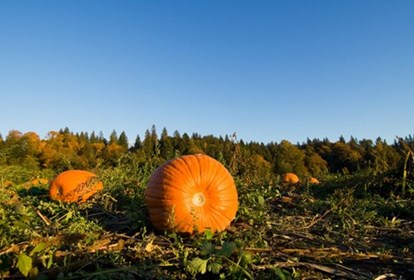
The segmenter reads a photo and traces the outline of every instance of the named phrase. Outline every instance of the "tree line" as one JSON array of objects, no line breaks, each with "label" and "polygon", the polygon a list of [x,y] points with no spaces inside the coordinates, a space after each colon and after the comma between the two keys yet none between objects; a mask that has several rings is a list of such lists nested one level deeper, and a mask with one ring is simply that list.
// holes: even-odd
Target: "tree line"
[{"label": "tree line", "polygon": [[414,140],[412,136],[397,138],[393,143],[389,144],[379,137],[374,140],[367,139],[359,140],[352,137],[348,140],[341,137],[333,143],[327,139],[309,139],[305,142],[293,144],[286,140],[268,143],[250,142],[245,142],[234,134],[216,137],[212,135],[202,136],[196,132],[191,135],[185,133],[181,134],[175,130],[171,136],[165,127],[159,132],[153,126],[146,130],[142,138],[138,135],[133,143],[130,143],[125,132],[117,133],[114,129],[107,140],[102,133],[89,132],[73,133],[67,128],[56,131],[50,131],[43,140],[34,132],[23,133],[17,130],[12,130],[4,137],[0,134],[0,165],[18,165],[33,169],[51,169],[58,172],[70,169],[91,169],[108,166],[114,166],[126,156],[132,157],[138,162],[144,163],[150,161],[160,163],[180,155],[189,154],[203,153],[219,160],[229,168],[233,175],[242,176],[253,179],[270,179],[287,172],[294,172],[302,178],[314,177],[322,178],[330,174],[350,174],[363,170],[369,170],[375,173],[400,172],[407,163],[407,154],[414,148]]}]

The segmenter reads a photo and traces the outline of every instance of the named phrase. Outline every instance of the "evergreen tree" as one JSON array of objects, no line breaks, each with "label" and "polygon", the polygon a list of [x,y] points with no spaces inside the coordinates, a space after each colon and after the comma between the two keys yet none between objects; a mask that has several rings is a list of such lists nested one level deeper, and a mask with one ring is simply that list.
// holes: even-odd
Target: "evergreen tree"
[{"label": "evergreen tree", "polygon": [[98,139],[97,138],[94,131],[92,131],[92,132],[89,139],[90,143],[94,143],[97,142]]},{"label": "evergreen tree", "polygon": [[142,143],[141,139],[139,135],[137,135],[135,140],[133,148],[134,150],[138,150],[138,149],[142,148]]},{"label": "evergreen tree", "polygon": [[183,154],[187,153],[191,148],[192,147],[191,142],[191,140],[188,134],[186,133],[185,132],[182,136],[182,147],[180,151]]},{"label": "evergreen tree", "polygon": [[174,154],[176,153],[183,154],[183,153],[185,149],[184,145],[183,140],[178,130],[175,130],[173,136],[172,140],[173,144]]},{"label": "evergreen tree", "polygon": [[193,133],[191,137],[192,140],[200,140],[202,138],[200,134],[196,133]]},{"label": "evergreen tree", "polygon": [[68,127],[63,128],[65,129],[60,129],[59,132],[61,134],[70,134],[71,133]]},{"label": "evergreen tree", "polygon": [[108,142],[104,136],[103,132],[101,130],[99,133],[98,140],[106,145],[108,144]]},{"label": "evergreen tree", "polygon": [[181,136],[178,130],[175,130],[173,134],[173,137],[177,139],[180,139],[181,137]]},{"label": "evergreen tree", "polygon": [[83,168],[87,168],[88,169],[93,168],[96,166],[97,162],[97,155],[96,155],[92,145],[91,142],[87,141],[85,143],[80,150],[80,155],[83,162],[84,166]]},{"label": "evergreen tree", "polygon": [[114,144],[118,142],[118,138],[117,134],[115,130],[114,129],[110,135],[109,142],[109,144]]},{"label": "evergreen tree", "polygon": [[174,157],[174,149],[172,140],[168,135],[167,129],[164,127],[161,134],[159,142],[160,152],[161,157],[165,160],[168,159],[170,159]]},{"label": "evergreen tree", "polygon": [[142,146],[143,152],[147,157],[151,157],[152,156],[157,155],[158,147],[157,149],[158,142],[155,126],[153,126],[151,130],[151,132],[148,128],[145,132],[145,137],[142,143]]},{"label": "evergreen tree", "polygon": [[123,131],[122,131],[118,139],[117,143],[125,149],[125,151],[128,150],[129,142],[128,144],[128,139],[126,133]]},{"label": "evergreen tree", "polygon": [[375,170],[375,155],[374,157],[375,151],[373,141],[368,139],[364,139],[359,142],[359,148],[361,152],[362,158],[361,167],[365,169],[366,168],[370,168],[368,169],[374,168]]},{"label": "evergreen tree", "polygon": [[164,139],[168,138],[168,132],[165,126],[162,130],[161,134],[160,139]]},{"label": "evergreen tree", "polygon": [[151,130],[151,137],[154,142],[157,142],[158,141],[158,137],[155,125],[152,125]]}]

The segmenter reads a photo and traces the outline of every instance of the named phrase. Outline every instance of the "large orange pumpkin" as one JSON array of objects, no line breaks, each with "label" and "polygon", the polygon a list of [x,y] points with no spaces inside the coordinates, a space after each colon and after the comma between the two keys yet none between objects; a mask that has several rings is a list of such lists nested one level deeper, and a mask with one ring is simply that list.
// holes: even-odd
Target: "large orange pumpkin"
[{"label": "large orange pumpkin", "polygon": [[198,154],[194,155],[187,155],[173,159],[165,163],[154,171],[148,183],[145,193],[145,200],[148,207],[151,221],[157,229],[184,233],[203,232],[207,229],[213,231],[222,231],[229,226],[231,222],[235,217],[238,207],[238,196],[236,187],[233,178],[226,168],[218,161],[206,155]]},{"label": "large orange pumpkin", "polygon": [[282,178],[282,182],[288,184],[295,184],[299,182],[299,178],[296,174],[292,173],[287,173],[283,174]]},{"label": "large orange pumpkin", "polygon": [[51,199],[55,200],[59,200],[67,202],[84,202],[90,197],[97,192],[103,189],[103,184],[100,180],[95,174],[88,171],[82,170],[69,170],[61,173],[55,177],[51,183],[49,192]]}]

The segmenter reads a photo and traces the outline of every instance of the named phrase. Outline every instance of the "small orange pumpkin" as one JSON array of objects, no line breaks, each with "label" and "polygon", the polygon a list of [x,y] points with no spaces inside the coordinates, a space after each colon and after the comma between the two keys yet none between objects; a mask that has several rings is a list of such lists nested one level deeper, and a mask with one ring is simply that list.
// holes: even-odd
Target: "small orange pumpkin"
[{"label": "small orange pumpkin", "polygon": [[283,174],[282,178],[282,182],[286,184],[295,184],[299,182],[299,178],[296,174],[292,173],[287,173]]},{"label": "small orange pumpkin", "polygon": [[309,183],[312,184],[316,185],[320,184],[320,182],[317,178],[313,177],[312,176],[309,180]]},{"label": "small orange pumpkin", "polygon": [[84,202],[90,197],[97,192],[103,189],[103,184],[100,180],[95,174],[88,171],[82,170],[69,170],[61,173],[55,177],[51,183],[49,192],[51,199],[55,200],[59,200],[67,202]]},{"label": "small orange pumpkin", "polygon": [[24,185],[29,187],[32,186],[40,186],[47,185],[49,184],[49,180],[45,178],[37,178],[30,181],[27,181]]},{"label": "small orange pumpkin", "polygon": [[233,178],[226,168],[218,161],[206,155],[200,154],[179,157],[166,162],[154,171],[148,183],[145,193],[145,200],[149,211],[151,223],[159,230],[165,230],[184,233],[203,232],[207,229],[214,231],[222,231],[229,226],[231,222],[235,217],[238,207],[238,196],[236,187]]},{"label": "small orange pumpkin", "polygon": [[33,179],[31,182],[32,185],[47,185],[49,182],[49,180],[45,178],[35,178],[37,179]]},{"label": "small orange pumpkin", "polygon": [[13,185],[13,182],[9,180],[5,180],[7,181],[2,182],[0,185],[5,187],[9,187]]}]

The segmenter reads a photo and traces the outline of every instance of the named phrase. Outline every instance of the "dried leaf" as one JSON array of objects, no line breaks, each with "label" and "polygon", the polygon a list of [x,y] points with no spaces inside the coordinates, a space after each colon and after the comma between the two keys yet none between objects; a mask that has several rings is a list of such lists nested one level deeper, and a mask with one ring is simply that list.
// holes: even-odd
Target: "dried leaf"
[{"label": "dried leaf", "polygon": [[152,252],[156,246],[154,245],[152,239],[151,241],[147,243],[144,250],[147,252]]}]

